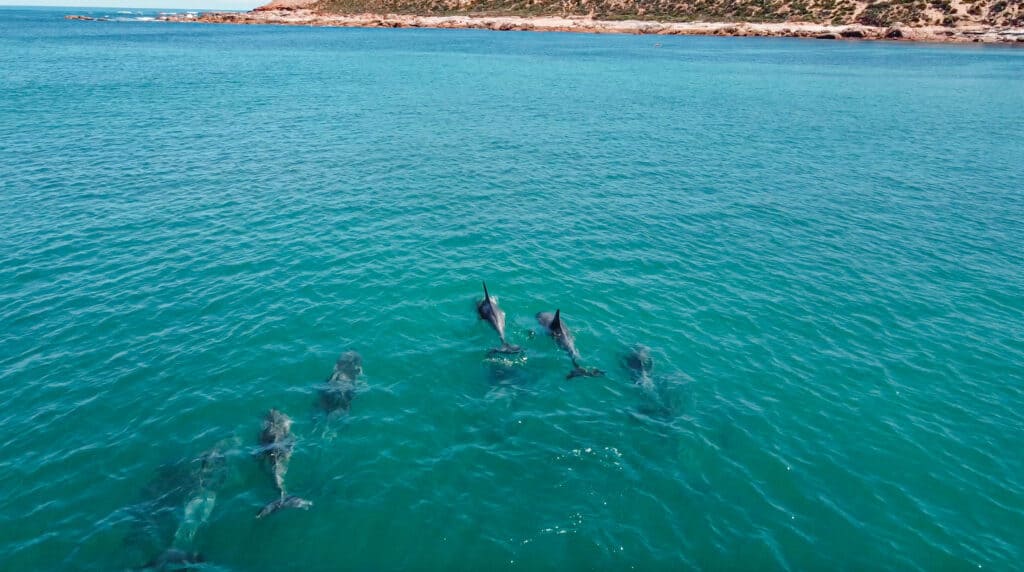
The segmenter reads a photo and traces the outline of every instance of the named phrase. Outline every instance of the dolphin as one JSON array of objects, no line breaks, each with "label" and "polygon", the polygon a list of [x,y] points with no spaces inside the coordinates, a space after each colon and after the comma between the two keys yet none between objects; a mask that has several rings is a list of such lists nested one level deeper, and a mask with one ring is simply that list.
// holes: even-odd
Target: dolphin
[{"label": "dolphin", "polygon": [[505,313],[498,305],[496,301],[489,295],[485,282],[483,282],[484,298],[477,303],[477,309],[480,319],[487,321],[494,329],[498,333],[501,343],[501,347],[490,350],[489,355],[497,353],[512,354],[521,352],[520,346],[511,345],[506,341],[505,332]]},{"label": "dolphin", "polygon": [[647,388],[653,386],[651,376],[653,369],[653,359],[650,352],[650,348],[642,345],[637,345],[632,348],[630,352],[624,358],[624,365],[630,370],[632,378],[635,384]]},{"label": "dolphin", "polygon": [[176,548],[172,548],[165,551],[157,557],[152,560],[141,567],[135,568],[135,570],[170,571],[183,571],[198,570],[200,565],[205,561],[202,555],[197,553],[190,553]]},{"label": "dolphin", "polygon": [[[132,528],[124,540],[126,545],[142,551],[138,556],[146,555],[146,563],[132,570],[195,570],[203,560],[202,555],[195,552],[193,547],[195,535],[208,521],[215,507],[218,492],[228,480],[230,456],[238,444],[233,437],[220,441],[196,457],[179,459],[160,467],[156,478],[146,485],[143,493],[150,499],[135,505],[129,510],[132,515]],[[157,555],[149,559],[151,552]]]},{"label": "dolphin", "polygon": [[289,495],[275,500],[264,506],[257,514],[258,519],[267,516],[284,508],[296,508],[306,510],[313,505],[312,501],[307,500],[293,495]]},{"label": "dolphin", "polygon": [[623,364],[629,371],[635,385],[640,388],[647,402],[639,408],[640,413],[647,415],[659,417],[672,417],[679,404],[673,395],[670,385],[671,373],[667,380],[664,373],[660,374],[657,382],[653,376],[654,361],[649,347],[641,345],[635,345],[623,358]]},{"label": "dolphin", "polygon": [[557,345],[565,351],[571,359],[574,369],[567,375],[567,379],[581,376],[594,377],[604,375],[602,371],[596,368],[583,368],[578,363],[580,355],[574,344],[574,339],[571,333],[561,320],[560,310],[556,309],[556,313],[544,312],[538,313],[536,317],[540,325],[547,330],[554,339]]},{"label": "dolphin", "polygon": [[193,460],[193,467],[190,476],[189,494],[184,506],[182,520],[175,533],[173,546],[190,545],[197,531],[209,518],[216,504],[217,490],[222,487],[227,477],[228,461],[224,448],[231,444],[230,439],[218,443],[212,448]]},{"label": "dolphin", "polygon": [[330,415],[338,412],[347,414],[356,395],[357,380],[363,371],[361,355],[354,351],[346,351],[340,355],[334,367],[333,372],[320,392],[320,404],[322,409]]},{"label": "dolphin", "polygon": [[271,409],[265,417],[260,438],[260,455],[268,464],[274,480],[274,486],[280,494],[279,498],[265,505],[257,514],[256,518],[263,518],[283,508],[294,508],[307,509],[312,506],[312,502],[302,498],[288,495],[284,485],[284,479],[294,446],[294,438],[291,432],[292,420],[286,415],[275,409]]}]

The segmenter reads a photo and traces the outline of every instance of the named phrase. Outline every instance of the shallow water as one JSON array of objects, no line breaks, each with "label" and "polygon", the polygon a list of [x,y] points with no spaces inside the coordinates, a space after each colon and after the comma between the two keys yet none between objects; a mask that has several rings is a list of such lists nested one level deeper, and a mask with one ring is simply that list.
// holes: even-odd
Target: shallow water
[{"label": "shallow water", "polygon": [[[1012,570],[1024,559],[1024,194],[1024,51],[1015,49],[787,40],[66,22],[62,10],[0,9],[0,440],[0,561],[5,569],[124,569],[154,558],[176,538],[220,569],[764,569]],[[297,444],[286,484],[315,507],[253,519],[275,492],[252,456],[264,411],[272,406],[291,414]],[[316,411],[317,391],[344,349],[361,352],[365,373],[350,415],[327,421]],[[536,326],[534,313],[561,308],[586,365],[607,370],[607,377],[566,380],[570,362]],[[527,350],[521,359],[488,360],[497,338],[473,311],[483,278],[508,314],[509,339]],[[635,385],[621,358],[636,343],[652,348],[652,382]],[[218,444],[227,461],[208,485],[197,486],[195,459]]]}]

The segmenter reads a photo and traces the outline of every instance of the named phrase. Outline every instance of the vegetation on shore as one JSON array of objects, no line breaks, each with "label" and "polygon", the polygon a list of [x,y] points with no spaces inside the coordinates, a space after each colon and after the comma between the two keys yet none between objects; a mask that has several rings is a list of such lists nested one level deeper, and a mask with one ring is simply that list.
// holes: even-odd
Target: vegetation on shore
[{"label": "vegetation on shore", "polygon": [[585,16],[605,20],[628,19],[645,19],[665,21],[790,22],[796,21],[838,25],[861,24],[875,26],[889,26],[899,23],[910,26],[942,25],[951,27],[961,25],[1024,26],[1024,0],[699,0],[319,0],[309,7],[322,12],[350,14],[367,13],[411,14],[429,16],[463,15],[512,16]]}]

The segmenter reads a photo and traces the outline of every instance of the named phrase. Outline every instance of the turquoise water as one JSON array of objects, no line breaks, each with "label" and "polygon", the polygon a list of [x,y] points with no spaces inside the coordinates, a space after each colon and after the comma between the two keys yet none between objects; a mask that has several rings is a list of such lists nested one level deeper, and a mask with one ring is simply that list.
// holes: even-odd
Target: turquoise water
[{"label": "turquoise water", "polygon": [[[202,553],[212,570],[418,569],[1015,570],[1024,554],[1024,50],[818,41],[398,30],[363,30],[66,22],[62,10],[0,11],[0,460],[0,569],[116,570],[141,565],[171,546]],[[286,486],[316,504],[255,521],[255,512],[275,495],[270,478],[252,457],[263,416],[273,406],[291,415],[296,442]],[[317,411],[317,390],[347,348],[361,352],[365,371],[349,415],[329,419]],[[534,314],[561,308],[586,365],[608,371],[606,377],[565,379],[570,360],[537,327]],[[474,313],[483,278],[508,314],[509,339],[527,350],[521,359],[487,359],[498,338]],[[636,385],[620,360],[635,343],[650,346],[655,362],[650,384]],[[225,457],[214,480],[195,486],[197,458],[215,446]]]}]

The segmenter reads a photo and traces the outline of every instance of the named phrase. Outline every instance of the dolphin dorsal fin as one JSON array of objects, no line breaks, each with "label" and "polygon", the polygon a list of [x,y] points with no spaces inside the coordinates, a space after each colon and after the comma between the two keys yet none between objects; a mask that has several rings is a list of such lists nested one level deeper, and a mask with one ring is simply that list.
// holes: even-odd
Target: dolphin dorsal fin
[{"label": "dolphin dorsal fin", "polygon": [[556,309],[555,315],[551,323],[550,328],[552,331],[557,330],[561,330],[560,313],[560,309]]},{"label": "dolphin dorsal fin", "polygon": [[494,309],[494,304],[489,294],[485,281],[482,281],[485,297],[485,301],[490,308]]}]

